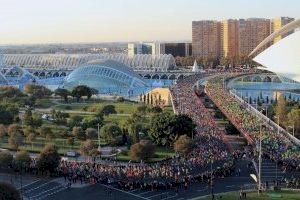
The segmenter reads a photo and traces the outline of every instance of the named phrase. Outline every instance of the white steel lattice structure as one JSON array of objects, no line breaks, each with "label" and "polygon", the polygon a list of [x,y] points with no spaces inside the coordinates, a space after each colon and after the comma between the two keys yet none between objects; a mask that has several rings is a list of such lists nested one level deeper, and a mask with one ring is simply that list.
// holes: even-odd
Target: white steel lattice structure
[{"label": "white steel lattice structure", "polygon": [[112,60],[122,63],[128,66],[134,70],[159,71],[166,71],[176,69],[175,58],[171,55],[135,55],[131,57],[125,54],[6,54],[3,59],[5,64],[8,66],[13,66],[17,65],[29,69],[34,69],[38,70],[43,69],[53,69],[51,70],[60,69],[73,70],[79,66],[89,62],[89,61],[101,59]]},{"label": "white steel lattice structure", "polygon": [[134,71],[123,64],[112,60],[95,60],[87,63],[74,70],[64,81],[64,86],[71,89],[79,85],[86,85],[90,87],[94,88],[101,92],[112,90],[116,90],[117,91],[121,89],[128,91],[129,89],[147,87],[147,83],[137,74]]}]

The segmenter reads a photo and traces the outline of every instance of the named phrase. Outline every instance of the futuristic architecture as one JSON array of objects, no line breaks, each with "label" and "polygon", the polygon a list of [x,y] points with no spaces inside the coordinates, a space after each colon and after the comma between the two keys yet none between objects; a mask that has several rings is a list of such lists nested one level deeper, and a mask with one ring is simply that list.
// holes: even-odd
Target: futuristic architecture
[{"label": "futuristic architecture", "polygon": [[6,54],[3,59],[5,64],[9,66],[12,65],[18,65],[30,70],[31,69],[67,69],[72,70],[90,61],[100,59],[107,59],[122,63],[128,66],[134,70],[160,71],[165,71],[172,70],[176,68],[175,60],[172,55],[137,55],[129,56],[125,54]]},{"label": "futuristic architecture", "polygon": [[85,85],[98,90],[99,93],[111,93],[122,94],[126,93],[134,95],[134,93],[138,93],[143,92],[140,90],[147,87],[146,82],[137,74],[131,69],[127,66],[121,63],[111,60],[95,60],[81,66],[74,70],[71,74],[67,76],[64,82],[64,88],[71,89],[79,85]]},{"label": "futuristic architecture", "polygon": [[[254,58],[254,62],[255,61],[265,66],[269,70],[278,74],[279,75],[290,78],[296,81],[300,81],[300,31],[297,31],[292,34],[288,36],[276,43],[271,46]],[[257,46],[249,56],[252,56],[256,54],[260,51],[260,49],[280,35],[284,34],[293,30],[295,30],[300,27],[300,20],[296,20],[288,24],[281,29],[275,32],[268,37]]]}]

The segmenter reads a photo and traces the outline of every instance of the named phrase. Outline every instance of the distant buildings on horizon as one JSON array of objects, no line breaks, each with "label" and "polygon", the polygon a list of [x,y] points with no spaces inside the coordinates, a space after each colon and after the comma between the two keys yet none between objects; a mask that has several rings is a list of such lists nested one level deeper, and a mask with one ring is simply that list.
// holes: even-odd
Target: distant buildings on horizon
[{"label": "distant buildings on horizon", "polygon": [[128,56],[131,56],[139,54],[150,54],[155,55],[166,54],[170,54],[176,57],[178,56],[183,57],[192,55],[192,43],[188,42],[160,42],[146,43],[140,42],[138,43],[128,43]]},{"label": "distant buildings on horizon", "polygon": [[[272,19],[259,18],[241,19],[230,19],[222,21],[207,20],[199,21],[192,21],[192,55],[196,56],[211,57],[226,57],[247,56],[256,46],[273,32],[278,30],[290,22],[295,18],[283,17]],[[274,43],[293,32],[287,34],[280,37],[275,38],[273,42]]]}]

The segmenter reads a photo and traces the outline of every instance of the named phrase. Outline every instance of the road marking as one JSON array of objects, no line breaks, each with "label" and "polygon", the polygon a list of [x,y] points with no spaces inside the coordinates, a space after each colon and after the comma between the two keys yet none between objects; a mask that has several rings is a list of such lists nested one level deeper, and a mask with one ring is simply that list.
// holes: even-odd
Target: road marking
[{"label": "road marking", "polygon": [[133,192],[140,190],[140,188],[138,188],[136,189],[130,191]]},{"label": "road marking", "polygon": [[149,200],[149,199],[135,194],[122,190],[112,187],[102,184],[100,184],[100,185],[110,189],[118,191],[124,193],[137,197],[142,199]]},{"label": "road marking", "polygon": [[57,185],[59,186],[56,186],[50,189],[44,191],[36,194],[36,195],[31,196],[31,198],[41,196],[46,193],[53,190],[60,188],[61,188],[61,185]]},{"label": "road marking", "polygon": [[52,195],[67,189],[67,187],[64,187],[56,191],[42,196],[36,199],[36,200],[40,200]]},{"label": "road marking", "polygon": [[196,191],[202,192],[207,190],[209,188],[207,187],[200,190],[198,190]]},{"label": "road marking", "polygon": [[47,182],[38,186],[38,187],[33,188],[29,190],[27,190],[24,192],[22,193],[27,193],[34,190],[38,189],[50,183],[54,182],[56,181],[50,181],[48,182]]},{"label": "road marking", "polygon": [[174,195],[166,198],[161,199],[164,200],[165,200],[177,197],[179,195],[177,194]]},{"label": "road marking", "polygon": [[24,188],[37,182],[41,180],[39,179],[36,180],[21,187],[17,188],[17,190],[24,189]]},{"label": "road marking", "polygon": [[226,188],[232,188],[236,186],[234,185],[228,185],[230,186],[226,186]]},{"label": "road marking", "polygon": [[168,194],[170,192],[163,192],[165,193],[161,193],[154,195],[148,197],[148,198],[152,198],[160,195]]},{"label": "road marking", "polygon": [[148,193],[155,192],[154,190],[149,190],[151,191],[147,191],[145,192],[139,193],[139,195],[143,195]]}]

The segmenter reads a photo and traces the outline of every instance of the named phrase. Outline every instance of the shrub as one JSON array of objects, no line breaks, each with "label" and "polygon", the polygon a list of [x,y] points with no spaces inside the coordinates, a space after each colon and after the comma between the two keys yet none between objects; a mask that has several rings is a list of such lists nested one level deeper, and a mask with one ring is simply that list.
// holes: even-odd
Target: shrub
[{"label": "shrub", "polygon": [[13,159],[13,157],[11,153],[7,151],[1,151],[0,154],[0,167],[7,168],[10,166],[11,166]]},{"label": "shrub", "polygon": [[151,142],[152,141],[146,140],[141,140],[140,142],[135,144],[130,147],[130,150],[129,155],[131,159],[136,161],[147,160],[152,157],[153,157],[154,153],[155,147]]}]

